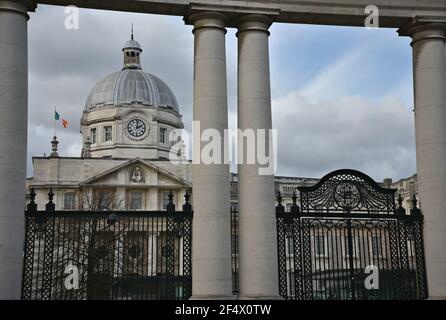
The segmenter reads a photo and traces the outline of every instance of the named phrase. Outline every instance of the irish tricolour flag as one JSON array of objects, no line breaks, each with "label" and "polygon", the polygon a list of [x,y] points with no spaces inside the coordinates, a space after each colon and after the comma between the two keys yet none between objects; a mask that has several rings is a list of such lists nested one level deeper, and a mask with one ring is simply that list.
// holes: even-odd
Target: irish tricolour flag
[{"label": "irish tricolour flag", "polygon": [[67,128],[68,124],[68,121],[65,119],[60,117],[60,115],[55,109],[55,112],[54,119],[58,121],[59,120],[61,119],[62,124],[64,128]]}]

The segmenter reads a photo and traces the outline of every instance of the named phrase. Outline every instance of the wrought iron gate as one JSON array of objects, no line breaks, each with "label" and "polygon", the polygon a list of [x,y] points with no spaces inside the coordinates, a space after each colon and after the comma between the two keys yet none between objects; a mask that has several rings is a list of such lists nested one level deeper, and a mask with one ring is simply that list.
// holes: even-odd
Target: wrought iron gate
[{"label": "wrought iron gate", "polygon": [[188,299],[191,295],[191,268],[192,211],[188,192],[185,197],[186,203],[183,207],[183,211],[176,211],[170,193],[167,211],[132,211],[128,212],[114,211],[55,211],[52,190],[49,194],[49,202],[44,211],[37,211],[34,191],[31,191],[31,201],[26,210],[26,230],[22,292],[22,299],[44,300],[57,299],[117,299],[121,300],[134,299]]},{"label": "wrought iron gate", "polygon": [[402,206],[402,200],[399,196],[397,208],[395,201],[395,190],[382,188],[368,176],[355,170],[337,170],[325,176],[313,187],[299,187],[301,208],[297,204],[297,195],[293,193],[293,201],[290,212],[286,212],[279,192],[276,210],[277,222],[280,294],[287,299],[422,299],[427,298],[427,290],[423,242],[423,218],[415,197],[409,215]]}]

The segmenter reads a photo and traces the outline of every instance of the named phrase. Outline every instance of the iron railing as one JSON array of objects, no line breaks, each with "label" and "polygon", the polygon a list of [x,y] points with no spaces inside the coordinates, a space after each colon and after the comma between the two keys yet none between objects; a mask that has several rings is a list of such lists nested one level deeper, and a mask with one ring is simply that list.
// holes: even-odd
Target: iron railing
[{"label": "iron railing", "polygon": [[96,299],[106,300],[111,299],[121,300],[132,299],[188,299],[191,295],[192,284],[191,280],[192,270],[191,260],[192,218],[193,214],[188,192],[185,197],[186,201],[182,211],[175,211],[171,195],[167,211],[55,211],[51,190],[49,195],[50,199],[45,211],[38,211],[35,202],[35,192],[31,191],[31,201],[26,210],[26,232],[22,292],[22,299],[46,300],[73,299],[77,300]]}]

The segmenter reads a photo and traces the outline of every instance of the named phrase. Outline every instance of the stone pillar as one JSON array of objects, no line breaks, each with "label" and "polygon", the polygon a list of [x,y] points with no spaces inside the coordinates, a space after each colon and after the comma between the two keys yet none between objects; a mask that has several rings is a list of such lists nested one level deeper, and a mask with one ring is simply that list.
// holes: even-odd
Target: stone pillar
[{"label": "stone pillar", "polygon": [[19,299],[21,294],[21,283],[24,237],[25,180],[26,176],[28,93],[27,37],[28,8],[19,1],[0,1],[0,156],[0,267],[0,299]]},{"label": "stone pillar", "polygon": [[199,157],[203,146],[209,143],[198,140],[204,130],[209,129],[215,129],[223,138],[228,127],[226,64],[225,48],[226,20],[225,15],[215,12],[201,12],[193,14],[186,18],[186,23],[194,24],[194,97],[193,118],[195,122],[199,122],[200,128],[194,134],[194,146],[192,170],[192,184],[194,216],[193,221],[192,280],[192,299],[227,299],[232,297],[231,246],[229,178],[229,164],[203,164]]},{"label": "stone pillar", "polygon": [[429,296],[433,299],[437,298],[446,299],[446,252],[445,248],[446,240],[446,108],[446,23],[416,23],[410,26],[399,30],[400,35],[412,36],[415,107],[416,155],[417,159],[418,187],[421,208],[425,218],[424,233],[424,238]]},{"label": "stone pillar", "polygon": [[[260,165],[256,157],[255,164],[247,164],[247,144],[243,144],[245,149],[243,162],[238,164],[239,184],[239,253],[240,299],[279,299],[278,286],[278,272],[276,226],[274,203],[274,174],[264,175],[259,174]],[[240,130],[255,129],[256,135],[259,128],[268,130],[272,128],[270,86],[268,30],[272,22],[267,16],[255,15],[247,15],[238,21],[238,126]],[[241,144],[239,135],[239,149]]]}]

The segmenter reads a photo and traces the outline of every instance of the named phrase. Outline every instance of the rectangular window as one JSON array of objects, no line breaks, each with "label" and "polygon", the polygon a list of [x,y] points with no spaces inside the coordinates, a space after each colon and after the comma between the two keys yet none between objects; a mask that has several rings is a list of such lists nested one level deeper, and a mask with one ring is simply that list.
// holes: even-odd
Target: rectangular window
[{"label": "rectangular window", "polygon": [[68,192],[64,194],[64,210],[74,210],[75,208],[75,193],[73,192]]},{"label": "rectangular window", "polygon": [[[351,256],[349,254],[349,239],[348,235],[345,235],[344,240],[345,252],[345,256],[347,257]],[[357,249],[357,245],[356,240],[354,235],[352,235],[352,249],[353,257],[356,257],[356,253],[358,248]]]},{"label": "rectangular window", "polygon": [[90,204],[89,203],[90,210],[95,211],[111,210],[115,210],[119,208],[121,206],[120,205],[119,201],[115,199],[115,193],[113,190],[109,189],[96,189],[98,190],[94,190],[93,198]]},{"label": "rectangular window", "polygon": [[105,142],[112,141],[112,126],[105,126],[104,129],[104,140]]},{"label": "rectangular window", "polygon": [[372,236],[371,240],[372,248],[372,252],[373,256],[382,256],[382,244],[381,237],[379,236]]},{"label": "rectangular window", "polygon": [[132,191],[130,194],[130,209],[133,210],[141,210],[143,206],[142,201],[142,192],[140,191]]},{"label": "rectangular window", "polygon": [[96,128],[92,128],[90,131],[90,136],[92,144],[96,144]]},{"label": "rectangular window", "polygon": [[[163,195],[162,204],[162,208],[163,210],[167,210],[167,206],[169,202],[169,193],[171,192],[164,192]],[[175,196],[173,193],[173,199],[172,201],[175,205]]]},{"label": "rectangular window", "polygon": [[325,240],[323,235],[317,235],[316,237],[315,235],[315,240],[316,254],[321,256],[325,255]]},{"label": "rectangular window", "polygon": [[160,142],[161,144],[165,144],[167,139],[166,140],[167,130],[166,128],[160,128]]}]

